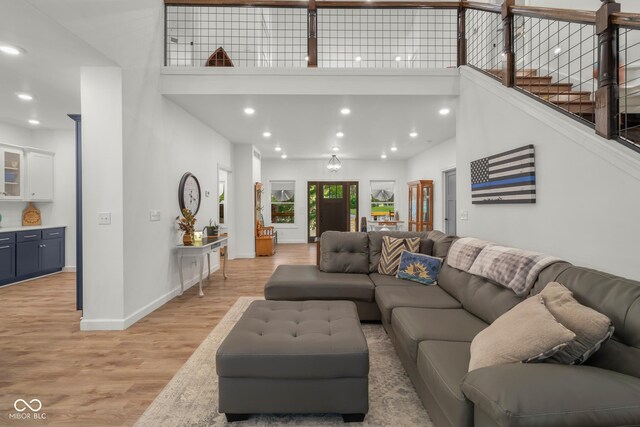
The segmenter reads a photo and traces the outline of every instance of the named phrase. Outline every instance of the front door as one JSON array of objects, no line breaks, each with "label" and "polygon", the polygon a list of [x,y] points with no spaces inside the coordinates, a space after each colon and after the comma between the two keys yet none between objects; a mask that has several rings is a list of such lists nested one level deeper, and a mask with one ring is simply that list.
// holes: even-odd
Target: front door
[{"label": "front door", "polygon": [[449,235],[455,235],[457,231],[456,220],[456,170],[452,170],[445,172],[445,233]]},{"label": "front door", "polygon": [[313,242],[326,231],[357,231],[358,219],[358,182],[308,182],[308,194],[309,242]]}]

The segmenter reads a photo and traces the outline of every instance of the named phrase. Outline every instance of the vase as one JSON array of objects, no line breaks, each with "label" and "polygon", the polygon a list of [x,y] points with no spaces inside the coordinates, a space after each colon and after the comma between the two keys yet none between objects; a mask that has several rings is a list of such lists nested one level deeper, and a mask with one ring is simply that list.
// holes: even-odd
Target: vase
[{"label": "vase", "polygon": [[183,238],[183,244],[186,246],[192,246],[193,244],[194,238],[193,233],[184,233]]}]

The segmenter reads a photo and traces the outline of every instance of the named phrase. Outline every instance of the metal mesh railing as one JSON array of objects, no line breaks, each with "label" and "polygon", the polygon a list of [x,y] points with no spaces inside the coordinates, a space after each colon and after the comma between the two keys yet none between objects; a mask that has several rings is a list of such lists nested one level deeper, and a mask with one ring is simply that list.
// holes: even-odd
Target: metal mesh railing
[{"label": "metal mesh railing", "polygon": [[399,9],[347,8],[320,8],[318,12],[318,67],[331,68],[448,68],[457,66],[457,11],[453,9],[430,9],[408,8]]},{"label": "metal mesh railing", "polygon": [[203,66],[267,67],[284,67],[291,68],[307,66],[307,8],[261,7],[191,6],[166,6],[166,38],[165,65],[194,67]]},{"label": "metal mesh railing", "polygon": [[520,16],[516,16],[514,22],[515,80],[516,87],[572,115],[577,118],[590,124],[595,122],[595,94],[597,83],[594,73],[597,62],[597,38],[594,25]]},{"label": "metal mesh railing", "polygon": [[619,71],[618,75],[619,83],[619,115],[618,120],[620,137],[626,142],[632,144],[636,149],[640,149],[640,30],[621,28],[619,30]]},{"label": "metal mesh railing", "polygon": [[471,9],[466,9],[466,15],[467,49],[467,64],[496,78],[500,78],[502,74],[504,40],[504,36],[502,18],[500,13]]}]

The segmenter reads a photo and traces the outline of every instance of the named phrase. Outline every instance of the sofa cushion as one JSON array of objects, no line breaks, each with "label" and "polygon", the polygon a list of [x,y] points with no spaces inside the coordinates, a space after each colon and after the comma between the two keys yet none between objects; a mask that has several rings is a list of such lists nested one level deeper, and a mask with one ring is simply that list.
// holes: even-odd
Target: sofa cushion
[{"label": "sofa cushion", "polygon": [[320,270],[329,273],[355,273],[368,274],[369,252],[369,242],[367,233],[355,232],[347,232],[327,231],[322,234],[321,239],[321,247]]},{"label": "sofa cushion", "polygon": [[401,254],[405,251],[414,253],[418,251],[420,243],[420,238],[396,238],[388,236],[383,236],[382,254],[378,268],[378,273],[396,276],[401,257]]},{"label": "sofa cushion", "polygon": [[393,309],[391,317],[391,325],[397,337],[398,341],[408,355],[415,361],[417,356],[417,351],[419,343],[427,340],[471,342],[478,333],[485,329],[488,325],[463,309],[432,309],[403,307]]},{"label": "sofa cushion", "polygon": [[376,287],[381,286],[420,286],[415,282],[409,280],[401,279],[394,276],[385,275],[377,273],[370,273],[369,277]]},{"label": "sofa cushion", "polygon": [[419,237],[421,239],[426,239],[430,238],[430,232],[414,232],[392,231],[387,231],[383,232],[368,232],[369,246],[369,273],[377,273],[382,249],[382,240],[383,236],[389,236],[399,238]]},{"label": "sofa cushion", "polygon": [[458,239],[458,236],[445,235],[441,233],[436,237],[433,233],[437,232],[430,232],[430,238],[434,240],[434,244],[433,248],[432,255],[441,258],[446,259],[449,251],[450,247],[454,241]]},{"label": "sofa cushion", "polygon": [[467,374],[462,385],[463,392],[475,405],[495,420],[497,425],[513,427],[546,426],[576,426],[587,427],[628,426],[640,424],[640,379],[610,371],[587,366],[573,366],[544,363],[540,364],[518,364],[497,366],[475,370]]},{"label": "sofa cushion", "polygon": [[540,361],[550,357],[576,338],[575,334],[557,321],[545,306],[541,296],[534,296],[519,304],[499,318],[483,331],[476,336],[471,344],[471,358],[469,371],[489,366],[513,363]]},{"label": "sofa cushion", "polygon": [[522,301],[524,299],[517,296],[510,290],[493,283],[487,279],[478,276],[474,276],[466,272],[450,267],[445,261],[438,276],[438,284],[446,291],[462,303],[463,307],[486,322],[491,323]]},{"label": "sofa cushion", "polygon": [[463,394],[461,388],[462,381],[466,375],[469,362],[469,342],[422,341],[419,346],[417,361],[417,369],[422,380],[424,382],[452,426],[463,427],[473,425],[473,405]]},{"label": "sofa cushion", "polygon": [[403,307],[452,309],[461,308],[461,304],[438,286],[424,286],[416,284],[413,286],[377,286],[375,292],[375,299],[380,309],[383,321],[388,324],[391,322],[391,313],[394,308]]},{"label": "sofa cushion", "polygon": [[442,264],[442,259],[428,255],[413,253],[404,250],[401,255],[398,270],[396,277],[413,281],[425,285],[432,285],[437,284],[437,277]]},{"label": "sofa cushion", "polygon": [[577,302],[572,296],[572,292],[559,283],[553,282],[548,284],[539,295],[544,301],[545,305],[558,322],[576,334],[576,339],[551,357],[549,361],[567,364],[581,364],[600,348],[601,344],[609,338],[613,332],[610,320],[602,314]]},{"label": "sofa cushion", "polygon": [[373,301],[374,295],[374,285],[367,274],[331,273],[321,272],[318,267],[313,265],[282,265],[277,267],[273,274],[267,282],[264,289],[265,299],[270,300],[348,300]]}]

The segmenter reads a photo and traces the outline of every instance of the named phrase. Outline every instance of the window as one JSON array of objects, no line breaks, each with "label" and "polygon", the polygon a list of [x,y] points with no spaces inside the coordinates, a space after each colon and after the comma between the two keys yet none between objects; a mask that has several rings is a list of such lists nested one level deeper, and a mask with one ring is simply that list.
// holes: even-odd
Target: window
[{"label": "window", "polygon": [[295,181],[271,181],[271,223],[276,224],[293,224],[295,221]]},{"label": "window", "polygon": [[395,214],[395,181],[371,181],[371,216],[373,220],[384,219],[392,219]]}]

